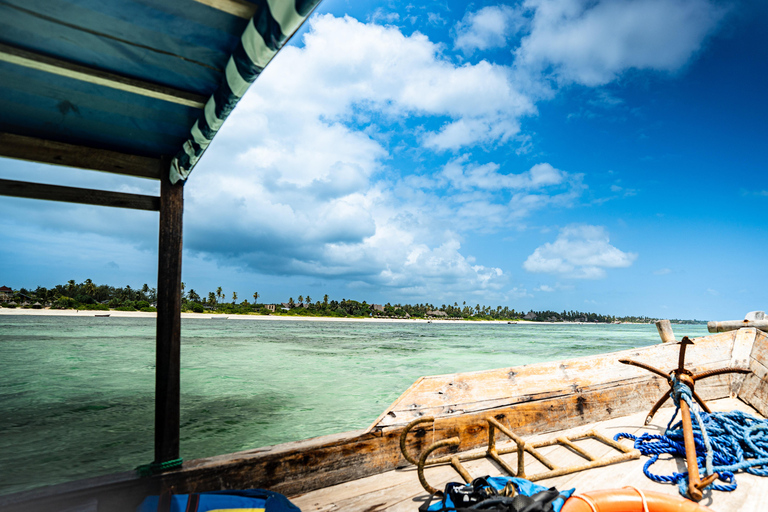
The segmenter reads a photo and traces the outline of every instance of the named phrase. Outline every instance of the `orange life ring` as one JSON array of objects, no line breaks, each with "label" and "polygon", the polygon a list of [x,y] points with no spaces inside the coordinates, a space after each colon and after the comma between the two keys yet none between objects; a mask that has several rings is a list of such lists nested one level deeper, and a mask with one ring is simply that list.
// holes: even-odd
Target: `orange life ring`
[{"label": "orange life ring", "polygon": [[633,486],[620,489],[597,490],[574,495],[565,502],[560,512],[714,512],[709,508],[681,497],[650,491],[641,491]]}]

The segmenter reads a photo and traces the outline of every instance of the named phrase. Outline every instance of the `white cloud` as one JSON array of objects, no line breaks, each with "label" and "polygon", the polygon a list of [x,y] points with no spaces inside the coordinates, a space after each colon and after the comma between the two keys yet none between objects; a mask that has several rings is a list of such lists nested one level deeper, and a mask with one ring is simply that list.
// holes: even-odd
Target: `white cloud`
[{"label": "white cloud", "polygon": [[534,297],[527,290],[525,287],[519,286],[521,287],[513,287],[512,289],[508,290],[507,295],[512,298],[517,299]]},{"label": "white cloud", "polygon": [[446,200],[456,203],[456,212],[462,220],[470,221],[481,218],[486,226],[497,227],[511,220],[529,216],[532,212],[548,207],[568,207],[574,204],[585,188],[582,182],[584,175],[568,173],[557,169],[547,163],[536,164],[527,171],[517,174],[500,172],[500,167],[497,163],[477,164],[472,163],[467,156],[463,155],[448,162],[444,167],[440,176],[451,192]]},{"label": "white cloud", "polygon": [[[302,47],[287,46],[269,66],[231,116],[186,187],[185,247],[199,257],[275,275],[302,275],[338,278],[343,282],[433,297],[463,292],[531,297],[525,286],[511,287],[509,272],[467,252],[466,233],[520,228],[520,220],[540,210],[575,206],[585,188],[583,176],[533,158],[524,166],[515,164],[514,150],[531,151],[533,136],[521,132],[521,120],[537,114],[535,102],[557,91],[544,86],[609,83],[631,68],[676,71],[691,59],[724,14],[709,0],[527,0],[519,10],[494,5],[466,15],[454,31],[454,47],[467,55],[508,45],[521,36],[511,67],[477,59],[466,62],[423,34],[382,25],[326,15],[311,17]],[[636,256],[613,247],[602,227],[566,227],[554,241],[535,250],[525,263],[526,270],[584,278],[605,276],[605,269],[630,266]],[[61,216],[62,210],[30,207],[23,217],[55,229],[71,228],[111,235],[118,224],[122,240],[157,242],[155,213],[127,223],[119,212]],[[509,160],[478,161],[466,155],[469,147],[503,145]],[[399,176],[398,150],[391,141],[401,134],[408,136],[403,152],[413,152],[413,176]],[[413,16],[379,10],[370,18],[384,23],[412,23]],[[591,103],[610,108],[621,104],[621,100],[603,91]],[[141,181],[138,185],[121,184],[122,190],[157,194]],[[421,155],[452,151],[437,163]],[[445,20],[428,12],[422,17],[434,26]],[[560,290],[559,285],[542,285],[533,291]],[[124,269],[127,261],[108,256]],[[83,183],[93,185],[89,172]],[[630,192],[616,184],[616,192]]]},{"label": "white cloud", "polygon": [[438,117],[447,119],[437,131],[426,130],[423,135],[424,145],[434,149],[456,149],[467,145],[506,142],[519,133],[519,118],[537,112],[530,98],[516,89],[509,68],[484,61],[474,64],[457,65],[441,56],[441,47],[418,32],[406,37],[398,28],[362,23],[350,17],[341,18],[325,15],[310,18],[310,31],[304,37],[305,48],[286,47],[264,72],[238,108],[242,110],[249,108],[254,112],[279,111],[304,118],[323,119],[327,122],[346,122],[365,112],[383,115],[392,122],[408,117],[428,119]]},{"label": "white cloud", "polygon": [[479,165],[468,164],[468,158],[466,155],[449,162],[442,171],[442,176],[450,183],[451,187],[461,190],[478,189],[490,190],[513,189],[533,190],[561,184],[571,178],[568,174],[555,168],[547,163],[536,164],[528,171],[518,174],[505,174],[498,172],[500,167],[497,163],[490,163]]},{"label": "white cloud", "polygon": [[457,23],[454,29],[454,46],[469,56],[476,50],[484,50],[505,46],[509,37],[515,34],[520,28],[524,21],[520,12],[506,5],[488,6],[474,12],[467,13],[461,21]]},{"label": "white cloud", "polygon": [[624,252],[611,245],[608,234],[602,226],[577,225],[563,228],[554,242],[545,244],[534,251],[524,262],[523,266],[528,272],[556,274],[574,278],[597,279],[605,277],[605,269],[627,267],[637,258],[637,254]]},{"label": "white cloud", "polygon": [[653,272],[654,275],[667,275],[673,272],[672,271],[672,270],[668,268],[662,268]]},{"label": "white cloud", "polygon": [[396,12],[386,12],[381,8],[377,8],[369,18],[370,21],[376,23],[380,24],[382,23],[387,24],[394,23],[400,20],[400,15]]},{"label": "white cloud", "polygon": [[516,50],[516,65],[535,78],[549,69],[560,84],[577,83],[588,86],[597,86],[613,81],[623,72],[631,68],[673,72],[684,66],[699,49],[725,14],[725,10],[708,0],[526,0],[523,6],[531,12],[530,30]]},{"label": "white cloud", "polygon": [[[482,264],[462,251],[462,231],[494,231],[544,206],[570,206],[583,191],[582,176],[561,171],[544,162],[516,174],[494,163],[476,164],[463,154],[433,174],[401,176],[385,167],[391,153],[382,131],[402,119],[450,119],[440,132],[426,132],[423,142],[433,148],[456,147],[476,141],[505,140],[518,130],[517,118],[533,106],[513,89],[507,69],[484,62],[474,65],[456,65],[442,59],[438,47],[418,32],[408,38],[396,28],[361,23],[351,18],[313,17],[304,48],[289,47],[268,67],[228,121],[187,187],[188,215],[186,248],[262,272],[344,279],[359,286],[393,287],[405,293],[501,292],[509,277],[499,268]],[[472,126],[475,130],[447,139],[451,127]]]},{"label": "white cloud", "polygon": [[534,291],[540,292],[551,293],[557,291],[562,291],[571,290],[574,288],[573,285],[567,285],[557,282],[553,285],[543,284],[535,288],[534,287]]},{"label": "white cloud", "polygon": [[438,26],[443,25],[444,25],[448,22],[439,14],[434,12],[428,12],[427,17],[429,24]]},{"label": "white cloud", "polygon": [[[302,48],[289,46],[271,63],[230,117],[186,187],[185,247],[200,256],[273,274],[336,277],[362,286],[393,287],[414,293],[493,291],[521,297],[530,296],[523,287],[504,292],[509,276],[499,268],[479,262],[462,249],[463,233],[498,231],[541,209],[574,206],[585,188],[582,175],[561,170],[544,161],[521,169],[511,163],[477,162],[461,152],[465,147],[517,143],[530,144],[531,136],[520,133],[520,120],[537,112],[532,94],[540,77],[526,73],[541,63],[553,66],[564,80],[585,81],[583,73],[609,77],[643,60],[621,57],[614,66],[585,66],[583,57],[564,63],[568,50],[557,52],[542,45],[541,38],[556,29],[572,35],[604,23],[610,24],[617,9],[637,14],[638,4],[654,6],[663,0],[617,1],[612,8],[593,2],[542,0],[524,4],[532,16],[528,27],[507,7],[490,7],[468,15],[456,29],[456,46],[465,50],[497,48],[518,30],[529,30],[518,52],[518,68],[486,62],[458,64],[444,55],[445,48],[416,31],[407,36],[397,28],[327,15],[311,17]],[[555,243],[540,247],[526,262],[526,269],[595,278],[612,266],[627,266],[636,256],[619,251],[599,238],[564,231]],[[389,141],[405,131],[413,153],[450,150],[458,153],[437,171],[403,177],[388,166],[395,153]],[[103,220],[78,220],[82,228],[100,232],[121,223]],[[579,248],[579,244],[593,247],[581,256],[557,253],[562,245]],[[704,0],[666,0],[694,12]],[[610,29],[603,27],[596,31],[602,43],[609,41]],[[375,19],[399,21],[382,11]],[[627,44],[616,50],[627,54]]]}]

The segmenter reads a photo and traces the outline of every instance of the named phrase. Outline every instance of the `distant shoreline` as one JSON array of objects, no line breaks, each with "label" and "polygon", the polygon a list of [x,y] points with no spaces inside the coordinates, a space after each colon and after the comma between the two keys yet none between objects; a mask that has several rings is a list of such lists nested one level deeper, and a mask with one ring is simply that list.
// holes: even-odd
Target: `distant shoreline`
[{"label": "distant shoreline", "polygon": [[[181,319],[213,319],[250,320],[281,321],[312,321],[394,323],[462,323],[468,324],[489,323],[506,324],[510,321],[480,321],[413,318],[409,319],[399,318],[372,318],[338,317],[296,316],[272,315],[254,315],[182,312]],[[50,316],[85,317],[93,317],[107,315],[111,317],[134,318],[156,318],[156,313],[152,312],[108,310],[42,309],[0,308],[0,315]],[[534,324],[538,322],[523,321],[519,323]]]},{"label": "distant shoreline", "polygon": [[[304,321],[394,323],[475,324],[473,325],[503,324],[546,325],[558,324],[579,325],[609,325],[584,322],[535,322],[523,320],[516,321],[502,320],[480,320],[482,321],[413,318],[409,319],[385,318],[326,317],[321,317],[270,315],[248,315],[204,313],[186,313],[181,313],[181,319],[213,319],[250,320],[281,321]],[[0,308],[0,315],[48,316],[89,317],[103,316],[127,318],[156,318],[156,313],[150,312],[109,310],[40,309]]]}]

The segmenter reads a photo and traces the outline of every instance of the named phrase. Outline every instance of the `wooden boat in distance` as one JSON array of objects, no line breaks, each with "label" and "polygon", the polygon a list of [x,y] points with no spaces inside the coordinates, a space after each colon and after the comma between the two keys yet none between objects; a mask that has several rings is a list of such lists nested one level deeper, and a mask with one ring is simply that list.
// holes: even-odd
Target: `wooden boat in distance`
[{"label": "wooden boat in distance", "polygon": [[[419,454],[436,439],[461,438],[457,450],[464,453],[487,443],[489,416],[522,437],[539,436],[597,424],[628,424],[628,418],[643,418],[650,407],[668,388],[667,380],[636,367],[619,363],[619,359],[628,358],[671,370],[677,366],[679,343],[663,342],[653,346],[567,360],[500,369],[420,378],[366,429],[185,462],[181,469],[141,479],[132,471],[0,497],[0,509],[9,511],[58,510],[129,511],[146,496],[166,489],[176,493],[261,487],[291,496],[305,510],[416,510],[426,493],[420,489],[413,466],[404,459],[398,442],[405,426],[413,420],[427,416],[436,418],[428,428],[414,428],[406,442],[408,452]],[[738,404],[756,414],[768,417],[768,335],[753,326],[697,338],[687,352],[685,367],[695,373],[728,367],[744,369],[747,373],[718,375],[696,384],[696,391],[706,402],[720,401],[727,406]],[[410,489],[394,504],[381,497],[399,486]],[[716,510],[760,510],[756,508],[718,508],[716,503],[704,503]],[[666,485],[665,492],[676,494],[677,488]],[[759,495],[768,495],[768,481]],[[346,499],[345,504],[332,504],[332,500]],[[671,415],[669,407],[658,413]],[[726,495],[719,503],[729,503]]]}]

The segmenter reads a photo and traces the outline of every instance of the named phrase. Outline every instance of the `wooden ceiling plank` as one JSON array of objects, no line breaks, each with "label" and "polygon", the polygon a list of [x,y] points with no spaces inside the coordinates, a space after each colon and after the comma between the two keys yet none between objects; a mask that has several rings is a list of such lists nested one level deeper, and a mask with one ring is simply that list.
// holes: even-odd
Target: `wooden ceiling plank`
[{"label": "wooden ceiling plank", "polygon": [[241,18],[250,20],[256,12],[256,5],[253,4],[244,0],[193,0],[199,3],[203,4],[215,9]]},{"label": "wooden ceiling plank", "polygon": [[193,93],[132,78],[43,55],[0,43],[0,61],[6,62],[29,68],[127,92],[199,109],[203,109],[208,97]]},{"label": "wooden ceiling plank", "polygon": [[136,155],[127,154],[109,150],[99,149],[7,133],[0,132],[0,157],[5,157],[55,165],[80,168],[151,179],[160,179],[161,173],[168,168],[160,159]]},{"label": "wooden ceiling plank", "polygon": [[153,211],[159,211],[160,205],[160,197],[107,191],[26,182],[11,180],[0,179],[0,195],[6,196],[84,204]]}]

